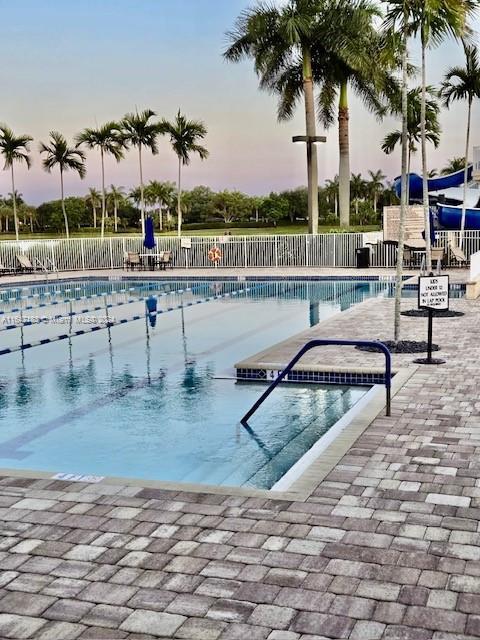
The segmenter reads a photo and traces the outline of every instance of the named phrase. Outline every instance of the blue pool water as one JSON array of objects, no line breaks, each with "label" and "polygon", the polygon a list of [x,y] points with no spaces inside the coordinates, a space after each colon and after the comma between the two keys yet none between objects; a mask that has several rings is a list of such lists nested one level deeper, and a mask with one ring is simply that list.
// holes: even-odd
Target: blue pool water
[{"label": "blue pool water", "polygon": [[[330,281],[228,282],[119,282],[97,281],[60,283],[0,290],[0,350],[13,349],[50,338],[53,342],[0,356],[0,467],[35,469],[56,472],[133,477],[185,482],[270,488],[319,438],[366,393],[366,387],[281,385],[252,419],[249,431],[238,422],[265,388],[264,383],[238,383],[233,380],[233,364],[367,298],[387,294],[387,284],[376,282]],[[107,319],[112,323],[128,322],[55,342],[57,336],[87,329]],[[159,315],[145,319],[145,297],[156,296]],[[33,323],[22,328],[6,329],[25,320]]]}]

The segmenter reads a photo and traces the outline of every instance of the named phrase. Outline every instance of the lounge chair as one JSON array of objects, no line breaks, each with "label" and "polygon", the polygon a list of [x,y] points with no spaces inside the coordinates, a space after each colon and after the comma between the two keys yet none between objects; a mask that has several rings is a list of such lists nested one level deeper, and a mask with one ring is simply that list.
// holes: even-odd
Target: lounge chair
[{"label": "lounge chair", "polygon": [[456,245],[454,237],[449,233],[448,242],[448,246],[450,253],[450,262],[452,266],[463,267],[467,267],[468,261],[462,249]]},{"label": "lounge chair", "polygon": [[29,258],[25,255],[17,254],[16,259],[19,265],[18,271],[21,273],[31,273],[34,271],[34,267],[32,263]]},{"label": "lounge chair", "polygon": [[132,271],[136,268],[140,269],[143,267],[142,260],[138,252],[127,252],[124,259],[125,268],[128,269],[129,267]]},{"label": "lounge chair", "polygon": [[172,251],[163,251],[160,256],[159,261],[159,265],[160,269],[166,270],[167,265],[170,265],[171,268],[173,268],[173,255]]}]

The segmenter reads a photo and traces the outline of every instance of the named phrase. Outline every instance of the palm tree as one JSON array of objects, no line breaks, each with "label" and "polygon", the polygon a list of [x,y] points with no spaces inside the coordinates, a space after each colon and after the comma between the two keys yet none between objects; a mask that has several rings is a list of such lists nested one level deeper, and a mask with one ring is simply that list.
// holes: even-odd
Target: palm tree
[{"label": "palm tree", "polygon": [[165,207],[169,208],[175,191],[175,185],[170,182],[161,182],[153,180],[147,185],[146,190],[151,198],[152,202],[158,206],[159,226],[159,230],[163,231],[163,210]]},{"label": "palm tree", "polygon": [[384,187],[383,183],[386,177],[381,170],[374,172],[369,169],[370,180],[368,184],[369,190],[373,197],[373,204],[375,213],[377,213],[378,194],[383,191]]},{"label": "palm tree", "polygon": [[353,199],[355,206],[355,212],[358,219],[358,207],[359,201],[363,199],[365,195],[365,190],[366,184],[361,174],[354,174],[352,173],[350,181]]},{"label": "palm tree", "polygon": [[[465,156],[461,157],[454,157],[448,160],[447,164],[441,169],[440,174],[443,175],[448,175],[459,171],[465,168]],[[435,176],[430,176],[433,177]]]},{"label": "palm tree", "polygon": [[324,189],[326,196],[330,203],[333,201],[334,207],[334,213],[337,218],[338,216],[338,202],[339,180],[339,176],[337,175],[331,180],[326,180]]},{"label": "palm tree", "polygon": [[112,184],[110,187],[110,191],[109,196],[111,199],[113,207],[114,219],[114,231],[117,232],[118,230],[118,207],[121,202],[125,199],[126,195],[123,187],[116,187]]},{"label": "palm tree", "polygon": [[112,155],[118,163],[123,158],[125,145],[122,135],[121,127],[118,123],[111,121],[96,129],[88,128],[76,136],[77,147],[83,144],[90,149],[99,149],[101,157],[102,191],[102,206],[101,235],[102,239],[104,238],[106,207],[105,171],[104,166],[105,155]]},{"label": "palm tree", "polygon": [[31,160],[29,154],[29,143],[34,139],[27,135],[15,136],[14,132],[5,124],[0,124],[0,152],[4,159],[4,170],[11,169],[12,194],[13,212],[15,228],[16,240],[19,241],[19,228],[17,214],[17,202],[14,175],[14,162],[24,162],[29,170],[31,164]]},{"label": "palm tree", "polygon": [[50,134],[50,140],[49,145],[41,142],[39,146],[40,154],[46,154],[43,160],[43,166],[46,171],[50,173],[53,168],[58,166],[60,175],[61,197],[61,203],[65,224],[66,237],[69,238],[69,230],[67,214],[65,209],[63,176],[64,172],[71,170],[76,171],[82,180],[85,175],[85,154],[79,149],[69,147],[66,138],[60,133],[53,130]]},{"label": "palm tree", "polygon": [[[409,175],[411,167],[411,157],[417,150],[416,146],[421,140],[421,87],[408,90],[407,99],[407,139],[408,143],[407,172]],[[440,142],[440,127],[438,118],[440,112],[440,108],[436,98],[436,93],[433,87],[427,87],[427,92],[430,96],[426,104],[426,139],[430,142],[437,148]],[[382,149],[387,155],[393,152],[397,144],[401,142],[402,134],[401,130],[395,130],[388,134],[384,139],[382,145]],[[409,200],[408,185],[407,186],[407,204]]]},{"label": "palm tree", "polygon": [[469,46],[464,43],[464,47],[466,63],[465,67],[453,67],[448,70],[441,88],[441,96],[443,97],[445,106],[448,108],[453,101],[466,100],[468,104],[466,134],[465,158],[453,160],[463,160],[464,166],[464,174],[463,197],[460,240],[460,247],[462,247],[465,226],[466,210],[466,196],[468,176],[468,158],[470,142],[471,116],[472,106],[474,98],[480,98],[480,62],[478,49],[473,46]]},{"label": "palm tree", "polygon": [[401,56],[401,69],[402,73],[401,88],[401,103],[400,108],[402,124],[401,131],[401,188],[400,211],[397,255],[395,285],[394,314],[394,343],[400,342],[401,321],[401,303],[403,284],[403,270],[405,230],[408,203],[407,190],[408,137],[408,77],[409,73],[408,60],[409,16],[407,0],[403,1],[399,11],[388,12],[383,23],[385,41],[394,44],[387,49],[394,50],[399,49]]},{"label": "palm tree", "polygon": [[93,216],[93,225],[96,230],[97,227],[97,208],[102,204],[101,198],[101,194],[94,188],[89,188],[89,192],[86,198],[86,200],[92,208]]},{"label": "palm tree", "polygon": [[425,224],[426,258],[426,265],[427,271],[431,271],[430,215],[429,209],[427,154],[426,147],[427,139],[426,116],[427,89],[426,72],[426,50],[430,47],[437,46],[449,35],[457,39],[468,34],[467,20],[470,14],[475,10],[478,3],[474,0],[392,0],[389,5],[392,5],[390,15],[396,12],[406,16],[408,24],[407,29],[409,35],[419,35],[421,44],[422,73],[421,114],[421,140],[423,187],[423,201]]},{"label": "palm tree", "polygon": [[[311,44],[311,61],[313,81],[320,86],[318,101],[319,119],[326,128],[334,123],[336,104],[338,100],[339,140],[340,161],[339,170],[340,191],[339,195],[341,225],[349,225],[350,187],[349,148],[349,124],[348,91],[351,86],[370,109],[380,116],[384,113],[383,101],[388,101],[388,95],[399,91],[397,85],[390,73],[394,58],[390,51],[386,54],[382,41],[373,24],[379,12],[375,4],[369,0],[321,0],[297,0],[298,4],[309,6],[314,15],[310,36]],[[277,64],[275,58],[264,73],[262,80],[264,86],[280,95],[279,119],[287,119],[293,116],[295,106],[302,93],[302,67],[300,58],[292,56],[287,61]]]},{"label": "palm tree", "polygon": [[142,149],[146,148],[150,150],[154,156],[158,153],[157,142],[157,136],[159,133],[159,125],[150,121],[156,115],[154,111],[147,109],[139,113],[129,113],[125,115],[121,123],[123,132],[123,138],[126,143],[138,149],[140,180],[140,202],[142,235],[145,231],[145,212],[144,189],[142,159]]},{"label": "palm tree", "polygon": [[200,121],[187,120],[185,116],[179,110],[173,122],[163,120],[160,125],[161,133],[169,135],[172,147],[178,159],[177,209],[177,220],[178,236],[181,235],[182,220],[181,201],[181,167],[189,164],[191,154],[196,153],[202,161],[207,158],[209,153],[205,147],[198,144],[198,141],[203,139],[207,135],[207,130],[204,124]]},{"label": "palm tree", "polygon": [[[268,90],[272,88],[272,75],[298,61],[297,69],[298,73],[294,99],[303,96],[305,107],[306,131],[307,137],[316,136],[316,131],[312,59],[313,34],[318,6],[316,0],[290,0],[286,6],[259,4],[255,7],[243,11],[237,19],[234,30],[227,34],[231,44],[223,54],[226,59],[233,62],[238,62],[246,57],[254,60],[255,70],[260,78],[260,87]],[[317,154],[315,145],[307,142],[308,208],[309,233],[318,233],[318,181]],[[279,119],[284,118],[279,110]]]}]

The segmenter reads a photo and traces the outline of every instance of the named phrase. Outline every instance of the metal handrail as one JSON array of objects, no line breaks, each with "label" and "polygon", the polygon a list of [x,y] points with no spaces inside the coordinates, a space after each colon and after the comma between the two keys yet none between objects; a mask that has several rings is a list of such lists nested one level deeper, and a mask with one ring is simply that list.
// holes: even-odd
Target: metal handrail
[{"label": "metal handrail", "polygon": [[288,375],[295,365],[303,356],[307,352],[316,347],[329,345],[340,346],[361,346],[373,348],[384,353],[385,357],[385,375],[384,382],[386,390],[386,415],[391,417],[391,354],[386,345],[378,341],[351,340],[335,339],[317,339],[308,342],[302,348],[279,374],[277,378],[271,383],[267,389],[240,421],[245,426],[250,418],[281,381]]},{"label": "metal handrail", "polygon": [[[46,274],[46,278],[48,281],[48,275],[50,272],[46,265],[42,262],[36,257],[33,260],[34,270],[36,270],[35,267],[37,264]],[[46,257],[45,261],[51,265],[51,272],[54,273],[56,272],[57,276],[57,281],[59,278],[59,271],[56,266],[55,264],[50,258]]]}]

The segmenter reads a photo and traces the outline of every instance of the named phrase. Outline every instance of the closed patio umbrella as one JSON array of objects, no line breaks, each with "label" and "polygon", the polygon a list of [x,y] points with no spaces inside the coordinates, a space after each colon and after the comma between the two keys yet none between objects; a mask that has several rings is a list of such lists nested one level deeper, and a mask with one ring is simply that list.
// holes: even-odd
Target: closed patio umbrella
[{"label": "closed patio umbrella", "polygon": [[148,216],[145,221],[145,235],[143,244],[146,249],[153,249],[156,245],[154,235],[154,227],[152,217]]}]

